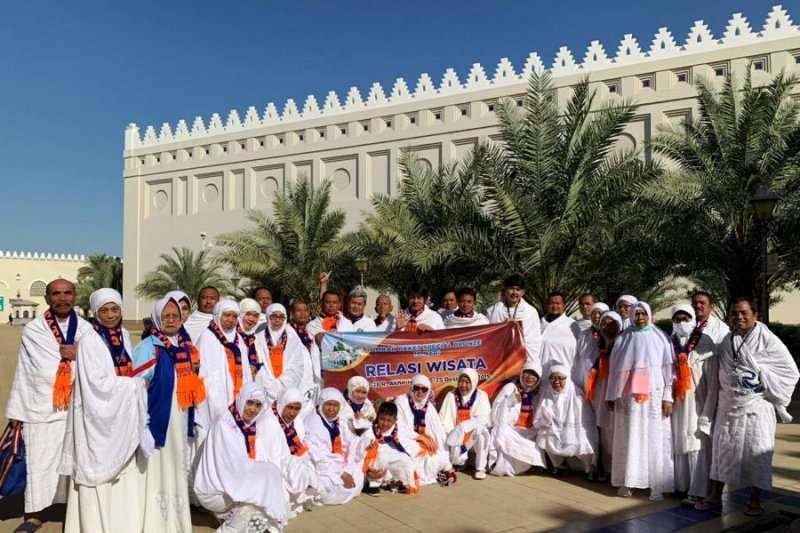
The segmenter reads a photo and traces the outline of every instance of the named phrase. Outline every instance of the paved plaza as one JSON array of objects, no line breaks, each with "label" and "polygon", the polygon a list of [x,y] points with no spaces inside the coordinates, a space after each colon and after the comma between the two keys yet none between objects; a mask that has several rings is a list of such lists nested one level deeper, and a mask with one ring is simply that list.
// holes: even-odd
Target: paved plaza
[{"label": "paved plaza", "polygon": [[[608,531],[656,533],[681,530],[693,532],[733,529],[737,531],[800,531],[789,527],[790,518],[780,512],[800,514],[800,423],[800,405],[796,402],[792,408],[796,423],[778,426],[777,451],[774,461],[774,490],[764,496],[767,513],[758,521],[745,517],[741,512],[747,494],[736,493],[729,496],[722,514],[701,512],[679,507],[679,500],[668,498],[664,502],[650,503],[643,491],[628,499],[616,497],[616,491],[608,485],[587,483],[578,473],[557,479],[542,475],[526,475],[514,478],[488,478],[482,481],[474,481],[467,474],[461,475],[455,486],[448,488],[431,487],[423,489],[419,497],[384,493],[376,497],[363,495],[351,504],[340,507],[316,508],[292,521],[286,531],[290,533],[378,532],[431,532],[444,533],[523,532],[560,530],[573,531]],[[0,325],[0,416],[4,411],[15,365],[21,329]],[[10,532],[19,523],[22,512],[22,499],[0,500],[0,533]],[[194,513],[195,532],[214,531],[216,521],[201,513]],[[50,533],[62,531],[59,514],[54,512],[53,520],[39,531]]]}]

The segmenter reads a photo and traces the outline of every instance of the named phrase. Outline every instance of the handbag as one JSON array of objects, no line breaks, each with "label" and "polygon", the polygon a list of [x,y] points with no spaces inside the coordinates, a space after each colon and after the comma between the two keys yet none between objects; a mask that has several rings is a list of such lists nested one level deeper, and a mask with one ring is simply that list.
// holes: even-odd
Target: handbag
[{"label": "handbag", "polygon": [[13,427],[9,422],[0,441],[0,498],[12,496],[19,494],[24,490],[26,483],[25,447],[22,435],[22,423],[18,423]]}]

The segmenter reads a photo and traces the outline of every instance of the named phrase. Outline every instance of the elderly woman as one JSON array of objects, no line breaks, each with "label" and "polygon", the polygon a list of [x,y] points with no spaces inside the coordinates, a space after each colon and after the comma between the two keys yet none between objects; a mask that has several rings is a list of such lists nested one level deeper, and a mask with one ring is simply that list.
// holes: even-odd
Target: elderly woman
[{"label": "elderly woman", "polygon": [[147,383],[143,378],[132,376],[132,348],[129,334],[122,325],[122,298],[116,290],[108,288],[94,291],[90,297],[90,307],[95,318],[94,331],[84,335],[79,344],[72,400],[70,405],[60,473],[71,477],[72,485],[68,499],[65,532],[91,531],[100,533],[125,532],[137,533],[142,531],[144,477],[142,465],[137,462],[135,453],[147,420]]},{"label": "elderly woman", "polygon": [[410,390],[407,394],[397,397],[394,402],[399,410],[397,423],[400,430],[410,434],[415,442],[410,445],[411,454],[415,459],[421,485],[429,485],[437,482],[444,486],[450,485],[456,481],[456,475],[449,458],[446,442],[446,433],[435,405],[430,378],[418,373],[413,379]]},{"label": "elderly woman", "polygon": [[247,358],[253,380],[255,380],[258,373],[264,366],[259,356],[257,348],[257,330],[260,323],[261,313],[261,309],[259,303],[255,300],[250,298],[246,298],[240,301],[239,306],[240,311],[238,333],[243,341],[247,351]]},{"label": "elderly woman", "polygon": [[629,497],[633,488],[650,489],[650,499],[654,501],[663,500],[663,492],[672,492],[674,483],[670,417],[672,413],[673,351],[666,336],[652,325],[652,315],[649,305],[644,302],[638,302],[629,309],[633,324],[618,339],[611,354],[610,367],[606,396],[609,406],[614,412],[613,460],[611,481],[613,486],[619,487],[620,496]]},{"label": "elderly woman", "polygon": [[352,376],[347,383],[347,389],[345,395],[345,403],[340,414],[340,418],[344,421],[346,421],[353,432],[360,435],[365,430],[369,428],[376,419],[376,412],[372,403],[368,398],[369,388],[369,384],[367,380],[360,376]]},{"label": "elderly woman", "polygon": [[[178,338],[181,327],[181,314],[179,304],[173,299],[164,298],[156,302],[151,318],[153,325],[152,334],[137,345],[133,353],[133,375],[142,377],[149,382],[147,397],[148,421],[140,446],[144,454],[148,456],[145,474],[144,513],[142,530],[180,533],[192,530],[189,501],[188,463],[189,439],[194,440],[195,427],[192,421],[194,409],[205,401],[205,389],[202,381],[192,370],[191,349]],[[173,504],[164,506],[165,500]]]},{"label": "elderly woman", "polygon": [[289,497],[289,514],[291,518],[303,511],[305,506],[312,502],[319,492],[319,478],[312,462],[308,444],[305,440],[305,429],[303,421],[300,416],[303,406],[304,396],[298,389],[290,388],[283,391],[276,401],[272,403],[271,412],[277,421],[283,433],[290,454],[282,467],[284,480]]},{"label": "elderly woman", "polygon": [[345,402],[341,392],[331,387],[321,390],[319,408],[305,419],[307,440],[311,457],[320,479],[320,487],[319,502],[326,505],[339,505],[347,503],[353,499],[361,492],[364,482],[363,462],[365,457],[365,450],[363,444],[359,439],[340,418],[339,414]]},{"label": "elderly woman", "polygon": [[534,419],[537,445],[546,453],[553,466],[554,473],[558,476],[562,469],[568,466],[568,459],[575,458],[581,462],[583,469],[587,474],[591,470],[597,438],[593,414],[590,407],[569,377],[570,369],[564,365],[557,364],[553,366]]},{"label": "elderly woman", "polygon": [[485,479],[490,443],[491,406],[487,393],[479,389],[479,377],[477,371],[473,369],[465,369],[458,377],[456,389],[447,393],[442,405],[441,416],[444,428],[448,434],[446,442],[450,454],[450,458],[453,465],[464,465],[468,458],[469,451],[473,449],[475,457],[475,471],[474,478],[479,480]]},{"label": "elderly woman", "polygon": [[304,356],[306,352],[302,343],[295,330],[287,325],[287,310],[282,304],[274,303],[268,306],[266,311],[267,321],[265,329],[257,337],[257,347],[260,360],[264,362],[264,372],[260,374],[260,378],[267,389],[272,400],[276,399],[285,390],[289,388],[300,388],[306,371],[311,362]]},{"label": "elderly woman", "polygon": [[527,362],[523,368],[518,379],[505,385],[495,398],[492,408],[492,450],[490,454],[490,463],[494,465],[490,473],[499,476],[514,476],[529,470],[532,466],[545,467],[545,462],[542,453],[535,441],[536,431],[533,426],[535,410],[538,403],[541,368],[536,362]]},{"label": "elderly woman", "polygon": [[280,531],[289,519],[281,471],[288,458],[288,451],[285,445],[282,433],[274,417],[266,416],[267,394],[263,386],[255,382],[249,382],[243,388],[236,400],[214,423],[203,447],[194,482],[194,490],[201,505],[216,515],[222,524],[217,531],[243,533],[271,531]]}]

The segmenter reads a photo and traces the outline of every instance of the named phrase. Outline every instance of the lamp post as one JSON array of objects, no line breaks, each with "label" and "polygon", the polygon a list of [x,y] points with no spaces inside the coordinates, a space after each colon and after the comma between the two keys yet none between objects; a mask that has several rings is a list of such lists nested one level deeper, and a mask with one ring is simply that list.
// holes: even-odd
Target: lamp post
[{"label": "lamp post", "polygon": [[365,258],[357,258],[354,262],[355,268],[359,271],[360,275],[360,284],[363,288],[364,284],[364,276],[368,268],[368,260]]},{"label": "lamp post", "polygon": [[769,271],[768,248],[768,225],[772,218],[779,197],[768,185],[761,184],[749,200],[750,205],[753,210],[754,217],[761,227],[761,233],[762,271],[760,277],[760,296],[759,300],[760,316],[761,321],[766,324],[769,322]]}]

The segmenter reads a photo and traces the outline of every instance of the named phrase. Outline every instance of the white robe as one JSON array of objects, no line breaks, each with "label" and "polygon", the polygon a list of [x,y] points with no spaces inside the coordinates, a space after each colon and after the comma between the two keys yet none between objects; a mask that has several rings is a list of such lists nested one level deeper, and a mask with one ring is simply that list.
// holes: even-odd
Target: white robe
[{"label": "white robe", "polygon": [[[593,397],[589,403],[592,409],[596,425],[599,429],[599,442],[603,457],[603,465],[607,472],[611,464],[611,455],[613,444],[614,412],[608,408],[606,397],[608,378],[602,381],[598,379],[595,383]],[[585,398],[585,384],[591,370],[600,355],[598,341],[594,339],[592,327],[581,332],[576,342],[576,356],[573,362],[571,377],[574,384]]]},{"label": "white robe", "polygon": [[[310,321],[307,326],[307,331],[312,338],[315,338],[317,334],[325,332],[323,328],[323,316],[318,316]],[[350,331],[346,329],[350,322],[339,312],[337,320],[336,331]]]},{"label": "white robe", "polygon": [[[350,431],[346,423],[339,423],[340,436],[342,443],[342,455],[333,452],[329,433],[317,412],[313,412],[305,419],[306,437],[309,446],[312,460],[316,468],[320,481],[320,493],[319,502],[325,505],[339,505],[347,503],[356,497],[362,490],[364,481],[363,464],[365,453],[364,443]],[[351,488],[345,488],[341,475],[346,472],[352,476],[355,486]]]},{"label": "white robe", "polygon": [[[420,483],[415,461],[410,454],[415,448],[413,439],[409,433],[398,429],[397,438],[399,443],[406,451],[401,451],[385,443],[378,443],[372,425],[360,436],[361,444],[366,451],[374,443],[377,447],[377,456],[371,466],[365,461],[365,467],[375,471],[386,470],[385,476],[379,480],[370,480],[382,482],[399,481],[412,493],[418,492]],[[389,434],[395,429],[396,425],[390,429]]]},{"label": "white robe", "polygon": [[[676,490],[698,497],[707,497],[711,462],[711,431],[717,403],[718,379],[718,360],[714,353],[715,345],[713,339],[704,333],[695,348],[688,356],[692,377],[692,389],[687,391],[685,400],[675,399],[671,419],[673,439]],[[683,338],[680,345],[685,345],[689,338]]]},{"label": "white robe", "polygon": [[[311,362],[308,356],[308,352],[297,334],[291,326],[286,326],[287,340],[283,355],[282,374],[276,378],[270,361],[268,344],[265,336],[270,334],[271,330],[267,328],[256,336],[256,346],[259,358],[263,365],[256,378],[262,383],[267,390],[271,400],[276,400],[283,391],[288,388],[296,388],[304,392],[302,386],[304,375],[307,375]],[[272,338],[276,346],[280,341],[280,336]]]},{"label": "white robe", "polygon": [[[533,427],[520,427],[516,425],[520,415],[522,403],[518,395],[516,384],[512,382],[505,385],[494,399],[491,412],[492,427],[491,432],[491,439],[492,443],[489,462],[492,466],[491,474],[501,476],[515,476],[528,470],[533,466],[545,467],[543,453],[535,441],[536,431]],[[537,390],[532,405],[534,410],[531,414],[532,418],[535,413],[539,393]]]},{"label": "white robe", "polygon": [[541,345],[542,379],[547,381],[552,366],[559,364],[564,365],[568,368],[572,368],[576,350],[575,324],[574,320],[563,313],[551,322],[547,322],[545,318],[541,319],[542,330]]},{"label": "white robe", "polygon": [[422,324],[428,326],[433,330],[441,330],[445,328],[444,323],[440,315],[435,311],[426,306],[425,306],[420,314],[415,319],[417,326]]},{"label": "white robe", "polygon": [[[284,527],[288,521],[288,510],[285,489],[282,478],[282,470],[288,461],[289,453],[284,436],[275,418],[262,413],[255,421],[256,426],[255,459],[249,458],[243,436],[231,413],[222,414],[214,423],[203,447],[194,482],[194,490],[200,503],[207,509],[226,522],[242,523],[244,527],[226,528],[244,533],[251,531],[247,526],[247,522],[255,518],[272,527]],[[242,520],[241,514],[246,515],[247,520]]]},{"label": "white robe", "polygon": [[476,326],[488,325],[489,321],[487,317],[481,313],[475,311],[472,317],[460,317],[451,311],[444,319],[444,324],[446,329]]},{"label": "white robe", "polygon": [[[439,415],[434,404],[430,401],[425,414],[425,435],[434,440],[437,446],[436,452],[430,453],[422,448],[416,441],[410,445],[408,451],[415,459],[417,471],[422,485],[429,485],[437,483],[437,475],[443,471],[448,471],[452,469],[446,444],[446,433]],[[401,395],[394,400],[398,410],[398,416],[397,423],[401,430],[411,435],[414,440],[420,435],[414,430],[414,416],[408,395]]]},{"label": "white robe", "polygon": [[485,471],[487,466],[490,444],[491,408],[490,401],[485,391],[479,389],[475,400],[470,410],[471,419],[457,424],[457,405],[454,391],[447,392],[440,411],[440,415],[444,429],[447,434],[446,442],[450,452],[450,460],[453,465],[462,465],[466,463],[469,450],[474,449],[475,455],[475,468],[479,471]]},{"label": "white robe", "polygon": [[723,321],[713,314],[709,316],[707,324],[703,331],[703,333],[709,336],[716,344],[720,344],[725,337],[730,331],[729,326]]},{"label": "white robe", "polygon": [[[212,331],[206,328],[195,344],[200,354],[200,366],[199,375],[204,381],[206,392],[206,400],[197,408],[195,421],[199,428],[197,442],[201,444],[214,421],[224,414],[235,400],[233,380],[229,370],[225,348]],[[242,387],[247,383],[253,380],[248,357],[247,345],[241,337],[234,331],[224,333],[228,341],[233,341],[235,335],[238,339],[237,344],[241,353]],[[265,361],[262,356],[261,361]]]},{"label": "white robe", "polygon": [[522,299],[519,304],[515,307],[510,308],[502,301],[495,304],[488,309],[486,314],[491,324],[503,322],[509,320],[521,321],[523,335],[526,348],[528,363],[540,366],[541,360],[541,327],[538,313],[535,308]]},{"label": "white robe", "polygon": [[378,325],[376,321],[376,331],[381,331],[389,333],[393,332],[395,329],[396,317],[392,314],[390,314]]},{"label": "white robe", "polygon": [[322,387],[321,366],[321,357],[319,347],[316,342],[312,342],[309,348],[306,348],[302,341],[300,343],[302,355],[303,367],[303,374],[298,389],[304,394],[303,413],[303,418],[314,408],[320,391]]},{"label": "white robe", "polygon": [[[53,406],[53,387],[61,358],[58,345],[45,320],[43,314],[24,326],[14,377],[6,409],[6,418],[23,422],[23,438],[26,448],[26,464],[25,513],[31,513],[39,511],[55,503],[65,503],[67,494],[67,477],[60,476],[58,470],[63,450],[63,442],[66,429],[67,410],[56,410]],[[74,341],[79,345],[82,337],[93,330],[89,323],[79,317]],[[62,333],[67,334],[66,325],[61,325]],[[72,363],[73,377],[75,374],[75,363]]]},{"label": "white robe", "polygon": [[[305,426],[301,413],[295,420],[293,425],[299,439],[306,448],[306,452],[301,455],[294,455],[290,452],[282,467],[282,473],[284,485],[288,494],[289,508],[289,517],[301,513],[305,502],[318,498],[320,489],[320,481],[311,457],[310,446],[306,438]],[[268,415],[275,418],[274,412],[270,409]]]},{"label": "white robe", "polygon": [[555,466],[559,466],[568,458],[575,457],[583,463],[586,472],[588,472],[593,462],[597,439],[597,434],[593,414],[590,407],[574,384],[568,379],[563,390],[559,393],[555,392],[549,383],[545,385],[546,389],[542,394],[540,402],[536,407],[534,419],[534,426],[536,430],[536,441],[539,448],[546,452]]},{"label": "white robe", "polygon": [[[72,399],[68,415],[60,473],[71,478],[65,527],[66,532],[92,531],[110,533],[123,532],[138,533],[142,527],[141,519],[144,502],[144,473],[135,456],[147,419],[147,402],[146,383],[142,378],[117,376],[110,351],[102,337],[93,330],[82,336],[75,365],[76,372]],[[129,355],[133,353],[129,333],[123,329],[123,341]]]},{"label": "white robe", "polygon": [[377,414],[372,401],[366,398],[360,412],[361,417],[356,418],[355,413],[348,400],[342,406],[339,415],[340,420],[347,423],[350,430],[359,434],[365,429],[369,428],[376,418]]},{"label": "white robe", "polygon": [[373,319],[365,315],[362,316],[362,317],[354,322],[350,318],[342,317],[339,321],[341,325],[339,332],[369,332],[376,331],[377,327]]},{"label": "white robe", "polygon": [[189,335],[193,343],[197,343],[200,337],[207,329],[209,324],[214,318],[213,314],[204,313],[198,310],[196,310],[190,314],[183,326]]},{"label": "white robe", "polygon": [[[798,381],[798,368],[790,353],[782,341],[763,324],[759,322],[746,338],[746,342],[742,346],[742,337],[736,332],[729,333],[718,347],[719,365],[719,395],[713,437],[711,479],[726,483],[731,490],[746,486],[770,489],[772,485],[772,458],[774,450],[776,423],[776,412],[780,421],[789,422],[791,418],[786,410]],[[734,350],[733,344],[738,352],[738,357]]]}]

